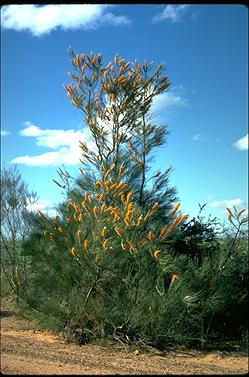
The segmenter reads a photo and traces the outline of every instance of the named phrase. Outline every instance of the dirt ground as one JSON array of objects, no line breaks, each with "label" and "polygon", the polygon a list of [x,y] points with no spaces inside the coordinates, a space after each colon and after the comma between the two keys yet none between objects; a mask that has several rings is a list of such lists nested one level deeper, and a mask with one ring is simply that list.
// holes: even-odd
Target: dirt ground
[{"label": "dirt ground", "polygon": [[62,339],[47,332],[30,329],[29,323],[24,320],[17,319],[12,311],[8,310],[2,304],[1,313],[1,373],[9,375],[112,375],[134,375],[138,374],[145,375],[219,375],[242,374],[248,373],[248,357],[234,354],[225,355],[221,353],[206,353],[206,354],[194,352],[187,353],[175,352],[168,353],[164,356],[159,355],[156,351],[148,353],[138,352],[127,353],[122,351],[116,351],[107,347],[103,347],[92,345],[79,346],[74,344],[65,344]]}]

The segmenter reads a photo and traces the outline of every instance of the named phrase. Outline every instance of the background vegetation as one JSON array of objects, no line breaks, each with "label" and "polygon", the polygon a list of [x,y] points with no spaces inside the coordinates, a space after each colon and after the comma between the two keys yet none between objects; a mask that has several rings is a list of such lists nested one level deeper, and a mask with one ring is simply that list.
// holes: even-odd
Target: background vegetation
[{"label": "background vegetation", "polygon": [[202,215],[203,205],[195,218],[191,219],[185,214],[181,214],[175,188],[169,186],[170,166],[163,171],[152,172],[152,159],[154,150],[166,141],[167,125],[154,124],[151,112],[151,106],[154,98],[168,89],[170,84],[164,73],[164,66],[160,65],[154,70],[146,61],[142,64],[126,62],[116,56],[106,67],[103,63],[101,54],[77,55],[70,49],[71,62],[76,72],[68,74],[74,82],[64,86],[68,96],[74,106],[80,110],[91,133],[93,148],[81,141],[82,157],[79,177],[73,178],[66,170],[58,169],[59,179],[54,182],[63,189],[65,198],[59,206],[53,219],[40,212],[32,213],[29,206],[36,201],[36,195],[30,192],[16,169],[2,170],[1,181],[2,197],[1,208],[2,222],[1,241],[2,254],[1,263],[3,294],[12,295],[21,311],[43,325],[63,334],[66,338],[82,344],[92,341],[114,339],[126,347],[134,343],[144,347],[151,345],[164,349],[170,346],[213,348],[218,341],[234,341],[246,347],[248,322],[248,241],[246,233],[247,219],[244,215],[245,210],[227,209],[229,227],[221,231],[217,219],[205,219]]}]

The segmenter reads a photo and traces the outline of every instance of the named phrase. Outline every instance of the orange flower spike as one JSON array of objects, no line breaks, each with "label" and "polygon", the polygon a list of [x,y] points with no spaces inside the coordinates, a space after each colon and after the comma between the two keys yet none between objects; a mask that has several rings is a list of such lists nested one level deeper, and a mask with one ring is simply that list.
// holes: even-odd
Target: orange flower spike
[{"label": "orange flower spike", "polygon": [[123,204],[125,204],[125,197],[123,193],[121,196],[120,194],[120,198]]},{"label": "orange flower spike", "polygon": [[[117,190],[123,189],[126,185],[127,184],[123,182],[119,182],[116,187],[116,191]],[[119,195],[123,194],[123,191],[119,193]]]},{"label": "orange flower spike", "polygon": [[163,237],[165,234],[167,230],[167,227],[166,226],[162,228],[160,233],[159,237]]},{"label": "orange flower spike", "polygon": [[102,214],[105,208],[105,204],[104,203],[101,205],[100,212]]},{"label": "orange flower spike", "polygon": [[130,224],[130,222],[125,218],[124,220],[126,227],[127,228]]},{"label": "orange flower spike", "polygon": [[80,240],[81,232],[82,234],[81,230],[78,230],[76,234],[78,239],[79,240]]},{"label": "orange flower spike", "polygon": [[90,205],[92,204],[92,199],[90,195],[88,193],[87,198],[87,199]]},{"label": "orange flower spike", "polygon": [[93,211],[93,213],[96,219],[98,220],[97,213],[97,208],[98,207],[94,206]]},{"label": "orange flower spike", "polygon": [[88,193],[87,190],[84,194],[84,202],[88,201],[87,200]]},{"label": "orange flower spike", "polygon": [[103,227],[101,234],[103,238],[106,238],[107,231],[107,227],[105,227],[107,226]]},{"label": "orange flower spike", "polygon": [[85,240],[84,241],[83,245],[86,252],[88,252],[89,245],[89,241],[87,239]]},{"label": "orange flower spike", "polygon": [[175,214],[180,206],[180,204],[178,201],[172,210],[170,214],[171,217]]},{"label": "orange flower spike", "polygon": [[173,274],[171,278],[171,282],[174,283],[178,278],[178,276],[174,274]]},{"label": "orange flower spike", "polygon": [[122,174],[124,170],[124,166],[120,166],[118,172],[118,173],[119,178]]},{"label": "orange flower spike", "polygon": [[67,96],[68,98],[72,98],[72,94],[69,92],[67,92]]},{"label": "orange flower spike", "polygon": [[146,243],[147,240],[146,239],[142,239],[140,242],[142,245]]},{"label": "orange flower spike", "polygon": [[123,237],[123,233],[121,231],[118,227],[114,227],[114,231],[121,237]]},{"label": "orange flower spike", "polygon": [[242,213],[246,211],[246,209],[241,209],[238,213],[238,217],[240,217]]},{"label": "orange flower spike", "polygon": [[126,200],[126,204],[128,204],[131,198],[132,194],[132,192],[129,192],[127,195]]},{"label": "orange flower spike", "polygon": [[104,197],[104,196],[103,192],[101,195],[100,193],[97,197],[99,201],[103,201]]},{"label": "orange flower spike", "polygon": [[59,226],[58,230],[60,233],[64,233],[64,230],[62,226]]},{"label": "orange flower spike", "polygon": [[75,222],[78,222],[78,216],[76,212],[74,215],[74,218]]},{"label": "orange flower spike", "polygon": [[74,247],[72,247],[70,252],[71,252],[72,255],[75,256],[77,255],[77,249]]},{"label": "orange flower spike", "polygon": [[119,215],[115,213],[114,216],[113,222],[115,222],[120,219],[120,216]]},{"label": "orange flower spike", "polygon": [[58,219],[58,214],[56,213],[53,218],[54,221],[57,221]]},{"label": "orange flower spike", "polygon": [[231,210],[228,208],[226,208],[226,209],[228,213],[228,221],[230,221],[231,223],[232,214]]},{"label": "orange flower spike", "polygon": [[96,188],[99,189],[100,189],[101,185],[102,187],[102,182],[101,181],[97,181],[95,184]]},{"label": "orange flower spike", "polygon": [[135,244],[131,241],[128,241],[128,243],[131,249],[136,250],[137,250],[137,248]]},{"label": "orange flower spike", "polygon": [[83,209],[87,212],[90,213],[89,210],[86,205],[82,202],[81,204]]},{"label": "orange flower spike", "polygon": [[74,208],[77,213],[80,213],[80,209],[78,205],[75,205]]},{"label": "orange flower spike", "polygon": [[121,246],[123,250],[126,250],[126,247],[123,240],[121,240]]},{"label": "orange flower spike", "polygon": [[107,177],[114,168],[115,167],[115,163],[112,163],[111,165],[104,175],[104,179],[108,178]]},{"label": "orange flower spike", "polygon": [[153,253],[153,255],[157,260],[159,257],[160,251],[159,250],[155,250]]},{"label": "orange flower spike", "polygon": [[152,207],[151,210],[152,211],[156,211],[158,208],[158,204],[159,206],[158,202],[155,202]]},{"label": "orange flower spike", "polygon": [[42,218],[46,219],[46,216],[42,213],[43,212],[39,210],[38,212],[37,210],[37,213],[39,217],[44,217]]},{"label": "orange flower spike", "polygon": [[127,212],[134,210],[134,207],[132,203],[129,203],[127,207]]},{"label": "orange flower spike", "polygon": [[81,212],[78,218],[79,221],[83,221],[83,214]]},{"label": "orange flower spike", "polygon": [[168,233],[169,233],[173,232],[177,224],[178,223],[173,223],[169,228]]},{"label": "orange flower spike", "polygon": [[140,224],[143,220],[143,215],[140,215],[137,220],[136,224],[137,224],[138,227]]},{"label": "orange flower spike", "polygon": [[108,239],[105,239],[102,243],[102,248],[106,251],[108,246],[107,245]]},{"label": "orange flower spike", "polygon": [[71,206],[75,206],[76,203],[70,198],[69,197],[68,202]]},{"label": "orange flower spike", "polygon": [[49,231],[45,230],[44,232],[43,230],[43,234],[47,236],[51,235],[50,234]]},{"label": "orange flower spike", "polygon": [[178,225],[182,223],[188,216],[189,215],[185,214],[183,215],[182,215],[177,223]]},{"label": "orange flower spike", "polygon": [[71,220],[71,218],[70,217],[66,217],[66,222],[70,222]]},{"label": "orange flower spike", "polygon": [[153,239],[155,234],[151,231],[149,231],[147,237],[150,241]]}]

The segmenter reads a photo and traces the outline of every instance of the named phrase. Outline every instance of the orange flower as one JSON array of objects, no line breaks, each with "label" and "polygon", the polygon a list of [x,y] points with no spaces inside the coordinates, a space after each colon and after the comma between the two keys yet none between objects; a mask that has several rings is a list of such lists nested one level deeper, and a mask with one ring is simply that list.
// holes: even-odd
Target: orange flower
[{"label": "orange flower", "polygon": [[238,218],[244,211],[245,213],[246,209],[241,209],[238,213]]},{"label": "orange flower", "polygon": [[[122,189],[127,185],[123,182],[119,182],[116,187],[116,190],[118,190]],[[124,193],[122,192],[120,193],[118,194],[120,195]]]},{"label": "orange flower", "polygon": [[226,208],[226,209],[228,213],[228,221],[230,221],[231,223],[232,214],[231,210],[228,208]]},{"label": "orange flower", "polygon": [[89,245],[89,241],[87,239],[83,241],[85,242],[83,243],[85,251],[88,252]]},{"label": "orange flower", "polygon": [[125,203],[125,197],[123,193],[120,195],[120,198],[123,204]]},{"label": "orange flower", "polygon": [[127,212],[125,218],[125,219],[129,224],[130,222],[132,217],[133,211],[134,210],[130,210],[128,211]]},{"label": "orange flower", "polygon": [[96,219],[98,219],[97,214],[97,208],[98,207],[94,206],[93,211],[93,213]]},{"label": "orange flower", "polygon": [[143,220],[143,215],[140,215],[137,220],[136,224],[137,224],[138,227],[140,224]]},{"label": "orange flower", "polygon": [[[127,195],[126,200],[126,204],[128,204],[131,198],[132,194],[132,192],[129,192]],[[122,199],[121,198],[121,200],[122,200]]]},{"label": "orange flower", "polygon": [[166,226],[162,228],[160,233],[159,237],[163,237],[165,234],[167,230],[167,227]]},{"label": "orange flower", "polygon": [[69,222],[71,221],[71,218],[70,217],[66,217],[66,221]]},{"label": "orange flower", "polygon": [[180,206],[180,204],[178,201],[172,210],[170,214],[171,217],[174,215]]},{"label": "orange flower", "polygon": [[100,181],[96,181],[95,185],[98,190],[102,185],[102,182]]},{"label": "orange flower", "polygon": [[114,227],[114,231],[121,237],[123,237],[123,233],[121,231],[118,227]]},{"label": "orange flower", "polygon": [[64,230],[62,226],[59,226],[58,231],[62,233],[64,233]]},{"label": "orange flower", "polygon": [[178,278],[178,276],[174,274],[171,276],[171,282],[174,283]]},{"label": "orange flower", "polygon": [[109,166],[109,170],[108,168],[105,173],[103,178],[106,179],[107,177],[114,168],[115,167],[115,163],[112,163],[110,167]]},{"label": "orange flower", "polygon": [[129,203],[127,207],[127,211],[131,211],[134,210],[134,207],[132,203]]},{"label": "orange flower", "polygon": [[116,213],[115,212],[113,222],[115,222],[120,219],[120,216]]},{"label": "orange flower", "polygon": [[80,240],[81,232],[81,230],[78,230],[76,234],[78,239],[79,240]]},{"label": "orange flower", "polygon": [[77,251],[75,247],[72,247],[70,252],[71,252],[72,255],[75,256],[77,255]]},{"label": "orange flower", "polygon": [[101,233],[102,237],[105,238],[107,233],[107,228],[108,227],[104,226]]},{"label": "orange flower", "polygon": [[137,250],[137,248],[135,244],[131,241],[128,241],[128,243],[131,249],[136,250]]},{"label": "orange flower", "polygon": [[107,247],[107,245],[108,239],[107,239],[103,241],[102,244],[103,249],[106,251]]},{"label": "orange flower", "polygon": [[68,200],[68,203],[73,206],[77,205],[76,204],[70,197]]},{"label": "orange flower", "polygon": [[126,247],[123,240],[121,240],[121,246],[123,250],[126,250]]},{"label": "orange flower", "polygon": [[130,224],[129,222],[125,217],[124,221],[126,225],[127,228]]},{"label": "orange flower", "polygon": [[149,231],[147,235],[147,238],[151,241],[154,237],[155,234],[151,231]]},{"label": "orange flower", "polygon": [[87,212],[90,213],[88,207],[82,202],[81,204],[83,209]]},{"label": "orange flower", "polygon": [[58,214],[56,213],[53,218],[54,221],[57,221],[58,219]]},{"label": "orange flower", "polygon": [[159,252],[159,250],[155,250],[153,253],[153,255],[157,260],[159,257],[160,250]]},{"label": "orange flower", "polygon": [[118,176],[120,177],[122,174],[124,170],[124,167],[122,166],[121,165],[118,171]]},{"label": "orange flower", "polygon": [[38,211],[37,212],[37,213],[39,217],[44,217],[42,218],[46,219],[46,217],[40,210]]}]

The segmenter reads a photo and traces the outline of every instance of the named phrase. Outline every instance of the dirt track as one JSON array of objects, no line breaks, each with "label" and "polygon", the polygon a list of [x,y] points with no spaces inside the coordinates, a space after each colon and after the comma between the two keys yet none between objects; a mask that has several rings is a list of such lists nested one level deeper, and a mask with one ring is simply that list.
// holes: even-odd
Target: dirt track
[{"label": "dirt track", "polygon": [[223,375],[232,374],[243,374],[248,373],[248,358],[245,356],[223,356],[217,353],[207,354],[196,354],[194,357],[186,354],[176,353],[172,353],[168,354],[164,357],[154,354],[139,354],[120,352],[115,352],[107,348],[92,345],[84,346],[79,346],[72,344],[66,344],[59,338],[51,334],[37,330],[27,330],[28,326],[26,321],[16,319],[13,313],[2,309],[1,316],[1,374],[18,375],[58,375],[62,374],[67,375],[88,374],[103,375],[118,374],[122,375],[127,374],[160,374],[193,375],[200,374],[204,375],[217,374]]}]

